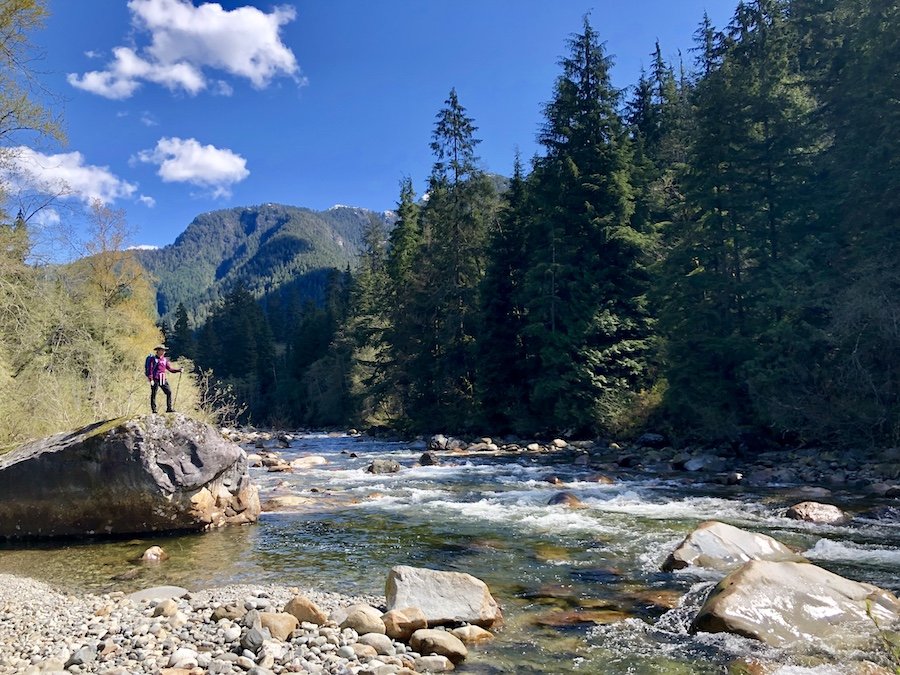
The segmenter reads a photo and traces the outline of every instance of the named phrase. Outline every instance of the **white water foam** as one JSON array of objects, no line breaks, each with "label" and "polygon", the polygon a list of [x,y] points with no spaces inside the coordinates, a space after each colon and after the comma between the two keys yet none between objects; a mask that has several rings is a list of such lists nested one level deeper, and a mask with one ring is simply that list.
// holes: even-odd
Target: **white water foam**
[{"label": "white water foam", "polygon": [[835,541],[827,539],[819,539],[813,547],[803,553],[803,556],[814,560],[845,561],[860,564],[870,564],[887,566],[900,567],[900,549],[883,547],[870,544],[866,545],[849,542]]}]

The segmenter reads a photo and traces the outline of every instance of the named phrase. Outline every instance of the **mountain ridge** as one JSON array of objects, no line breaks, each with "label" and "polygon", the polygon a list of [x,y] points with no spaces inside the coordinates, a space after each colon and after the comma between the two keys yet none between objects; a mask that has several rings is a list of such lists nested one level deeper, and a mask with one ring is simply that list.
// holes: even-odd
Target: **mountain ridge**
[{"label": "mountain ridge", "polygon": [[391,212],[376,212],[359,207],[336,205],[324,211],[282,204],[264,203],[205,212],[195,217],[173,243],[158,249],[134,249],[137,257],[154,278],[157,295],[157,310],[162,320],[170,322],[179,304],[183,302],[195,326],[203,322],[216,302],[240,283],[258,299],[289,286],[304,300],[321,301],[329,270],[353,267],[362,248],[365,229],[374,219],[380,221],[387,231],[392,225]]}]

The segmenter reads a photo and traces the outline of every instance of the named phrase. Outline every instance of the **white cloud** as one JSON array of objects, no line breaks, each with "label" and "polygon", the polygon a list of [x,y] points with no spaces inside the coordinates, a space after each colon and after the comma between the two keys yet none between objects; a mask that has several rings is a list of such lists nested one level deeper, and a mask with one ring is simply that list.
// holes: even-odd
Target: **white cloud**
[{"label": "white cloud", "polygon": [[154,149],[141,151],[136,158],[140,161],[159,165],[158,175],[166,182],[183,182],[210,189],[213,197],[229,196],[231,186],[243,180],[249,175],[244,158],[228,149],[221,149],[211,145],[202,145],[195,139],[173,138],[161,138]]},{"label": "white cloud", "polygon": [[97,199],[105,203],[109,203],[121,198],[131,197],[138,187],[118,177],[105,167],[86,164],[83,155],[79,152],[75,152],[47,155],[25,147],[11,148],[9,167],[3,169],[9,181],[18,188],[79,199],[87,203]]},{"label": "white cloud", "polygon": [[[128,99],[144,81],[154,82],[175,91],[182,90],[193,96],[209,86],[203,71],[207,68],[248,79],[256,88],[265,88],[275,76],[286,75],[301,84],[305,83],[293,52],[281,41],[280,28],[296,18],[296,10],[288,5],[276,6],[268,13],[249,5],[228,11],[218,3],[208,2],[195,7],[190,0],[129,0],[128,4],[135,27],[150,34],[150,44],[138,51],[127,47],[118,47],[113,50],[114,59],[105,70],[67,75],[72,86],[112,99]],[[229,95],[231,86],[219,81],[212,84],[214,92]]]},{"label": "white cloud", "polygon": [[36,212],[31,218],[29,222],[41,227],[47,227],[59,224],[62,221],[59,212],[52,208],[45,208]]},{"label": "white cloud", "polygon": [[153,197],[141,194],[138,198],[137,201],[142,204],[150,208],[154,208],[156,204],[156,201]]},{"label": "white cloud", "polygon": [[85,56],[90,59],[96,59],[101,57],[102,53],[98,51],[92,50],[88,50],[84,52]]},{"label": "white cloud", "polygon": [[139,251],[143,250],[145,251],[158,250],[160,246],[152,245],[135,245],[131,246],[127,246],[126,250],[139,250]]},{"label": "white cloud", "polygon": [[150,112],[146,111],[142,113],[142,114],[140,119],[141,123],[148,127],[153,127],[159,124],[153,115]]}]

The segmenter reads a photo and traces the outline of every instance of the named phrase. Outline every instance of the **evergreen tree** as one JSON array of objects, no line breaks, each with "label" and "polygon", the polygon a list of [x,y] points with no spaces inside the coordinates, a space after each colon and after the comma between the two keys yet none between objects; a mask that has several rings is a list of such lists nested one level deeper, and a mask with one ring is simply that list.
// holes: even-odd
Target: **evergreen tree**
[{"label": "evergreen tree", "polygon": [[193,358],[196,348],[193,332],[190,327],[187,311],[183,303],[179,303],[178,307],[175,314],[175,322],[172,330],[166,337],[169,349],[169,354],[171,358],[176,359],[183,357]]},{"label": "evergreen tree", "polygon": [[571,37],[569,55],[562,60],[563,73],[557,80],[553,100],[545,107],[546,122],[540,138],[547,154],[537,161],[534,173],[536,210],[529,237],[530,264],[526,282],[529,298],[527,332],[536,367],[531,374],[531,404],[544,425],[557,429],[590,430],[622,426],[633,398],[645,383],[651,326],[646,307],[647,272],[645,268],[648,239],[631,226],[633,192],[629,183],[630,149],[618,111],[621,96],[609,80],[610,61],[586,17],[582,32]]},{"label": "evergreen tree", "polygon": [[484,270],[484,248],[488,225],[496,209],[496,193],[491,182],[478,167],[475,149],[480,141],[473,136],[476,128],[459,101],[454,89],[438,114],[431,147],[436,159],[429,180],[428,200],[421,212],[423,240],[420,262],[412,288],[410,315],[419,321],[420,344],[407,368],[411,378],[408,408],[405,412],[415,426],[472,423],[475,408],[476,339],[479,302],[478,293]]},{"label": "evergreen tree", "polygon": [[492,225],[487,246],[487,266],[481,289],[482,312],[482,325],[478,342],[479,369],[478,388],[482,419],[487,428],[500,432],[528,428],[528,416],[526,364],[527,352],[524,342],[525,313],[524,304],[526,300],[523,287],[525,275],[526,231],[530,210],[527,185],[520,159],[517,154],[509,188],[503,197],[499,214]]}]

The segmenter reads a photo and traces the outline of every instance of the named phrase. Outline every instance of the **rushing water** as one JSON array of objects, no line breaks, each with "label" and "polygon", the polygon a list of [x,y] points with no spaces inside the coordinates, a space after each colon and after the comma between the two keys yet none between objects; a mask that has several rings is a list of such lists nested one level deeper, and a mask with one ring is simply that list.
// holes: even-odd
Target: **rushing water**
[{"label": "rushing water", "polygon": [[[701,521],[715,519],[770,535],[801,550],[812,561],[841,575],[900,591],[900,525],[857,517],[849,526],[819,526],[785,519],[784,509],[802,498],[786,489],[753,490],[687,481],[681,476],[637,474],[621,477],[611,486],[586,481],[593,472],[573,465],[569,454],[478,454],[443,457],[441,466],[415,467],[423,447],[335,435],[306,435],[281,452],[286,460],[312,455],[324,456],[328,463],[291,474],[252,469],[264,500],[280,495],[299,495],[310,500],[291,511],[264,513],[259,523],[196,536],[0,548],[0,571],[30,575],[70,589],[100,592],[169,583],[194,588],[232,583],[276,583],[356,594],[383,594],[388,568],[400,564],[467,572],[485,580],[504,609],[505,623],[492,643],[474,648],[458,673],[721,673],[737,658],[754,656],[783,664],[779,675],[843,673],[846,659],[879,658],[879,654],[811,654],[791,657],[741,637],[687,633],[689,621],[717,576],[693,572],[663,573],[658,569],[668,553]],[[172,557],[162,565],[142,566],[137,561],[145,547],[161,543]],[[373,475],[364,471],[375,457],[394,459],[407,468],[396,474]],[[585,508],[547,504],[561,490],[576,494]],[[850,495],[835,494],[828,501],[858,512],[863,506]],[[548,475],[558,476],[564,485],[550,485]]]}]

